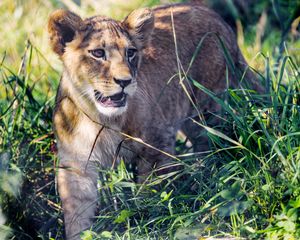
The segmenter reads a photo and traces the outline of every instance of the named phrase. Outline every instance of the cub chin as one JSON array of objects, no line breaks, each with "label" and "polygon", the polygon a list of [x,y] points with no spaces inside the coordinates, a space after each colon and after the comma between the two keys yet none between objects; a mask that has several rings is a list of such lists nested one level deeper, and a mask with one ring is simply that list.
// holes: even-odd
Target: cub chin
[{"label": "cub chin", "polygon": [[[143,182],[154,169],[168,169],[167,165],[172,165],[172,155],[174,155],[175,137],[178,130],[183,131],[192,143],[194,151],[200,151],[207,148],[206,137],[199,137],[199,127],[187,119],[197,116],[202,111],[216,112],[219,108],[210,98],[191,84],[191,78],[217,94],[224,92],[228,86],[235,87],[239,85],[235,72],[247,70],[247,65],[238,48],[234,34],[217,14],[201,5],[185,4],[178,4],[157,7],[153,9],[140,9],[131,13],[121,22],[100,15],[84,19],[69,11],[60,9],[50,15],[48,26],[51,47],[63,63],[64,68],[57,95],[53,121],[58,148],[59,166],[57,177],[58,187],[64,213],[66,239],[80,239],[80,232],[91,227],[97,204],[97,180],[99,168],[111,168],[120,158],[137,166],[138,182]],[[224,51],[218,39],[221,39],[232,59],[234,71],[228,73]],[[252,72],[246,71],[245,79],[253,80]],[[197,47],[201,41],[201,49]],[[118,150],[118,158],[114,159]],[[225,81],[227,74],[229,81]],[[186,74],[178,74],[179,71]]]}]

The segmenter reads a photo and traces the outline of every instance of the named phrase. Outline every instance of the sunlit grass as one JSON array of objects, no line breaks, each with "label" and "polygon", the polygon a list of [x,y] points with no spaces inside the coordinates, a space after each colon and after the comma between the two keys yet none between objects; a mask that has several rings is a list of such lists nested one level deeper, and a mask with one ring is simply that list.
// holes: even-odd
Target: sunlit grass
[{"label": "sunlit grass", "polygon": [[[159,0],[145,1],[139,0],[129,1],[120,0],[114,1],[110,0],[100,1],[83,1],[80,7],[71,1],[60,1],[56,0],[50,1],[35,0],[19,1],[4,0],[0,2],[0,19],[2,23],[0,27],[0,31],[2,35],[0,47],[0,61],[5,58],[5,60],[2,64],[18,74],[21,58],[23,57],[24,51],[29,41],[34,50],[39,52],[40,54],[30,60],[30,71],[32,80],[44,83],[44,85],[54,83],[50,81],[35,79],[42,76],[36,72],[36,69],[44,71],[45,75],[52,75],[54,69],[60,73],[62,69],[62,65],[60,61],[50,48],[49,43],[49,38],[47,30],[47,23],[49,14],[57,8],[67,7],[84,18],[93,15],[106,15],[114,18],[121,19],[133,10],[139,7],[150,6],[161,3]],[[41,61],[44,57],[47,61]],[[55,80],[57,85],[58,79]],[[48,76],[43,76],[45,78]]]}]

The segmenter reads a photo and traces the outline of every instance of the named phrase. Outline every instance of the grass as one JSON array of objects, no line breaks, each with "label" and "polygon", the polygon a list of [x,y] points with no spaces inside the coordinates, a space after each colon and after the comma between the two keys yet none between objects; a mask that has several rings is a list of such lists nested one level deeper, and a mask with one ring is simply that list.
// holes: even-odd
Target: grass
[{"label": "grass", "polygon": [[[114,170],[101,171],[101,176],[107,181],[99,183],[99,201],[102,206],[92,229],[83,234],[83,239],[201,239],[208,236],[226,236],[245,237],[251,239],[265,238],[270,239],[300,239],[300,233],[300,97],[299,60],[296,53],[299,44],[290,40],[286,46],[286,50],[278,65],[274,64],[279,55],[272,55],[272,40],[268,39],[262,44],[266,55],[252,51],[251,62],[260,63],[258,75],[268,91],[262,95],[250,90],[227,89],[225,101],[214,95],[193,79],[188,80],[222,106],[222,124],[213,128],[202,126],[210,139],[211,151],[205,154],[193,154],[182,139],[178,139],[176,148],[184,169],[175,175],[155,180],[150,184],[139,185],[135,183],[133,173],[122,163]],[[57,7],[60,3],[56,1],[48,6],[42,8],[40,1],[30,0],[30,4],[10,5],[10,1],[0,2],[1,18],[10,24],[10,31],[5,39],[5,49],[1,49],[0,76],[0,218],[0,239],[62,239],[63,225],[59,198],[55,189],[55,164],[57,160],[54,137],[52,132],[51,119],[55,93],[58,83],[61,66],[44,43],[47,37],[39,25],[45,22],[49,9]],[[248,57],[254,47],[243,42],[241,47]],[[34,11],[36,15],[30,15],[30,5]],[[8,32],[4,24],[0,32]],[[18,11],[23,11],[23,16],[18,18]],[[164,185],[158,185],[159,181],[164,181]],[[31,19],[28,23],[22,19]]]}]

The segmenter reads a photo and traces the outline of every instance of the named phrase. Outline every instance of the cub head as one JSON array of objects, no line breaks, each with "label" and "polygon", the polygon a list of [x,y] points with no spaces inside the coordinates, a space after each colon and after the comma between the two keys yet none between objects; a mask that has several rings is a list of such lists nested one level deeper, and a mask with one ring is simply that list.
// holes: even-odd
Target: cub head
[{"label": "cub head", "polygon": [[121,22],[104,17],[96,16],[83,20],[75,14],[69,11],[60,9],[53,12],[50,16],[48,24],[48,29],[50,37],[50,43],[54,52],[58,54],[63,62],[66,71],[79,98],[83,98],[86,101],[102,114],[108,116],[113,116],[122,114],[127,108],[128,100],[135,92],[137,88],[136,78],[141,57],[142,50],[146,45],[153,28],[154,22],[154,18],[150,9],[142,9],[134,11]]}]

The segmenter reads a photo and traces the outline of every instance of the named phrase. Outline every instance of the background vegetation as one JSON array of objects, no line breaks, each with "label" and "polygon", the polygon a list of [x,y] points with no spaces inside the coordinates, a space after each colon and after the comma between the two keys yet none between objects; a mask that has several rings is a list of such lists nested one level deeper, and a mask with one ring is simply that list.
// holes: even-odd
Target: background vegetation
[{"label": "background vegetation", "polygon": [[[296,0],[249,1],[229,0],[205,0],[203,4],[208,4],[222,15],[227,22],[235,29],[240,47],[250,64],[255,69],[267,94],[259,95],[253,91],[228,89],[225,101],[218,98],[193,79],[192,83],[220,103],[224,111],[220,116],[224,121],[222,125],[212,129],[203,124],[204,131],[210,138],[211,151],[204,154],[193,154],[183,139],[178,138],[177,153],[185,169],[174,176],[165,176],[163,188],[157,188],[158,179],[151,184],[141,186],[134,183],[132,174],[121,164],[117,170],[102,172],[107,181],[100,186],[100,202],[104,205],[93,228],[82,235],[84,239],[201,239],[211,236],[228,236],[252,238],[287,239],[300,239],[300,101],[299,66],[300,62],[299,17],[300,2]],[[36,0],[21,1],[1,0],[0,5],[1,37],[0,45],[0,239],[63,239],[62,213],[54,181],[56,157],[55,142],[51,126],[51,118],[55,94],[62,66],[58,59],[49,48],[46,28],[47,17],[52,10],[61,7],[68,8],[84,17],[96,14],[103,14],[121,19],[133,9],[142,6],[151,6],[169,1],[149,0],[117,1],[87,1],[55,0],[48,1]]]}]

